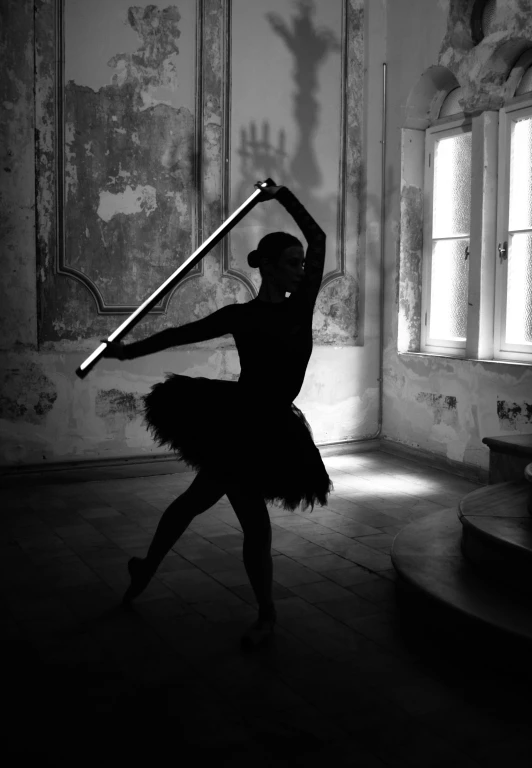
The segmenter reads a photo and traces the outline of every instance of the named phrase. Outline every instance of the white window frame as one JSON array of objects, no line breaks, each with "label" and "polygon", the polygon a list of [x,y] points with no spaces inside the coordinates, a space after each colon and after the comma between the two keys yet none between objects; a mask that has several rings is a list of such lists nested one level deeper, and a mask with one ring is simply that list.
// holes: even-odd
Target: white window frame
[{"label": "white window frame", "polygon": [[[527,94],[527,98],[520,97],[513,102],[510,102],[500,110],[499,125],[499,152],[497,206],[497,242],[501,247],[505,242],[509,244],[509,206],[510,144],[512,132],[512,124],[518,118],[532,116],[532,97]],[[505,337],[507,294],[508,258],[502,259],[496,253],[495,275],[495,306],[494,329],[494,347],[493,356],[494,360],[532,363],[532,350],[529,345],[506,344]]]},{"label": "white window frame", "polygon": [[[463,341],[437,339],[430,336],[430,327],[429,323],[430,313],[432,246],[433,214],[434,168],[434,150],[436,142],[441,139],[472,131],[472,119],[462,116],[452,120],[446,119],[440,123],[436,122],[425,132],[424,202],[423,231],[422,301],[421,305],[421,328],[420,349],[421,353],[459,357],[465,357],[467,339]],[[470,224],[470,243],[471,241],[471,222]]]}]

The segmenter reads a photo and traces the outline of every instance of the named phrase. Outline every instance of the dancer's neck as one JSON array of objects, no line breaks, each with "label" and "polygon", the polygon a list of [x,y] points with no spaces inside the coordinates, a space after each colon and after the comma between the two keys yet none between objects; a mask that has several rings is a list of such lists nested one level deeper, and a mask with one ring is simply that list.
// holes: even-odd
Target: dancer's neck
[{"label": "dancer's neck", "polygon": [[268,285],[263,281],[259,290],[257,298],[264,303],[280,303],[286,300],[286,293],[274,285]]}]

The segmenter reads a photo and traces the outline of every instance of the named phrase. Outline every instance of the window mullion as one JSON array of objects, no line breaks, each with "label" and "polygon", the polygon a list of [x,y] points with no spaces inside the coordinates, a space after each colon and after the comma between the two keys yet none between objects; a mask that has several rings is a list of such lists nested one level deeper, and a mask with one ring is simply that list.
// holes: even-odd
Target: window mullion
[{"label": "window mullion", "polygon": [[[497,217],[497,232],[496,239],[497,243],[503,243],[508,241],[508,209],[509,187],[509,148],[511,131],[509,119],[507,113],[501,110],[499,137],[498,186]],[[496,281],[495,288],[494,325],[494,356],[499,357],[504,338],[505,328],[504,318],[506,309],[507,270],[506,263],[498,259],[495,254],[495,277]]]},{"label": "window mullion", "polygon": [[468,301],[466,357],[476,359],[491,359],[493,355],[493,330],[495,275],[495,261],[497,234],[496,220],[497,206],[498,113],[494,111],[486,111],[472,118],[472,155],[471,159],[472,179],[471,214],[471,240],[469,262]]},{"label": "window mullion", "polygon": [[423,283],[421,315],[421,350],[426,349],[428,338],[428,325],[427,318],[430,307],[431,273],[432,238],[433,183],[434,173],[434,157],[435,139],[434,134],[428,133],[426,138],[424,184],[424,205],[423,228],[423,258],[422,277]]}]

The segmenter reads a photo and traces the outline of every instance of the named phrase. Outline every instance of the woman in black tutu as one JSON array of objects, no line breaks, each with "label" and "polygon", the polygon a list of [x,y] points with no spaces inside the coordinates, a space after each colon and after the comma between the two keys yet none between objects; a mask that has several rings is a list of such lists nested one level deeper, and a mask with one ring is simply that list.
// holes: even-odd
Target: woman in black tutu
[{"label": "woman in black tutu", "polygon": [[228,305],[198,321],[162,331],[146,339],[126,345],[109,341],[105,356],[127,360],[169,348],[232,334],[240,357],[241,373],[238,382],[206,379],[170,374],[144,398],[146,422],[159,444],[171,447],[181,459],[199,472],[187,490],[173,502],[163,514],[145,559],[132,558],[128,565],[132,581],[123,600],[129,602],[144,590],[160,563],[194,518],[211,507],[226,494],[244,531],[243,561],[258,603],[259,618],[242,639],[248,645],[256,645],[272,633],[276,615],[272,597],[271,526],[266,502],[278,503],[290,511],[302,503],[306,506],[325,505],[332,485],[303,413],[293,403],[301,388],[312,349],[312,314],[323,276],[326,235],[287,187],[269,186],[263,189],[258,202],[277,199],[293,217],[308,242],[306,254],[300,241],[289,233],[277,232],[266,235],[248,258],[249,265],[260,269],[262,281],[257,298],[246,303]]}]

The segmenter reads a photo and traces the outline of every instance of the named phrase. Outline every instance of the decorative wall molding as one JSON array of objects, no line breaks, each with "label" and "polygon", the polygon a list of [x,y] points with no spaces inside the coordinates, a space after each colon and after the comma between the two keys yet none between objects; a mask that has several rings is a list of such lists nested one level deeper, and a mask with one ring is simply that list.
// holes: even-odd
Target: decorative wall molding
[{"label": "decorative wall molding", "polygon": [[[230,169],[231,161],[231,140],[232,62],[232,0],[223,0],[223,35],[224,45],[222,88],[222,122],[223,128],[222,151],[222,178],[221,193],[222,215],[225,220],[230,214],[231,186],[231,174]],[[248,275],[241,270],[231,267],[230,262],[230,234],[221,242],[222,264],[222,277],[232,277],[246,286],[253,298],[257,296],[256,287]]]},{"label": "decorative wall molding", "polygon": [[[105,333],[112,316],[129,314],[137,308],[128,304],[112,304],[105,298],[105,289],[81,268],[70,263],[66,249],[68,233],[65,220],[68,167],[65,149],[67,109],[65,71],[65,0],[43,0],[36,10],[36,110],[37,146],[36,165],[38,194],[37,213],[38,222],[39,338],[45,343]],[[232,0],[196,0],[195,105],[194,123],[188,134],[194,143],[194,166],[189,172],[194,178],[194,199],[189,208],[192,225],[189,242],[196,248],[213,229],[226,219],[230,212],[231,173],[231,28]],[[364,77],[360,19],[362,4],[359,0],[342,0],[340,68],[342,75],[341,89],[336,227],[336,262],[333,269],[324,275],[322,290],[338,278],[346,278],[346,199],[353,196],[357,199],[361,169],[360,133],[363,125],[357,115],[363,108],[358,97],[354,100],[352,92]],[[220,261],[221,277],[231,277],[247,288],[253,298],[258,292],[249,274],[230,262],[229,236],[213,252],[213,258]],[[174,293],[188,281],[205,273],[206,262],[200,262],[150,313],[156,323],[175,313]],[[360,258],[353,257],[355,262],[350,268],[351,278],[360,270]],[[95,301],[96,313],[84,298],[87,291]],[[349,225],[350,232],[354,225],[354,220]]]},{"label": "decorative wall molding", "polygon": [[[80,282],[94,298],[98,315],[114,315],[131,314],[138,305],[116,304],[109,304],[98,287],[88,275],[68,264],[66,257],[65,235],[66,231],[65,212],[66,205],[65,186],[65,56],[65,0],[53,0],[55,5],[55,40],[56,52],[55,63],[55,186],[56,224],[55,273]],[[192,242],[194,251],[203,240],[203,190],[202,167],[204,126],[203,97],[204,92],[203,67],[204,0],[196,0],[195,100],[194,129],[194,174],[193,185],[196,193],[193,208]],[[203,275],[203,262],[200,262],[148,314],[155,315],[165,314],[174,295],[188,280]]]},{"label": "decorative wall molding", "polygon": [[346,275],[345,241],[346,231],[347,168],[347,144],[348,110],[347,100],[348,92],[348,68],[349,42],[348,38],[349,22],[349,0],[343,0],[342,9],[341,56],[341,86],[340,115],[340,146],[338,176],[337,238],[336,269],[325,274],[321,286],[321,291],[331,282]]}]

